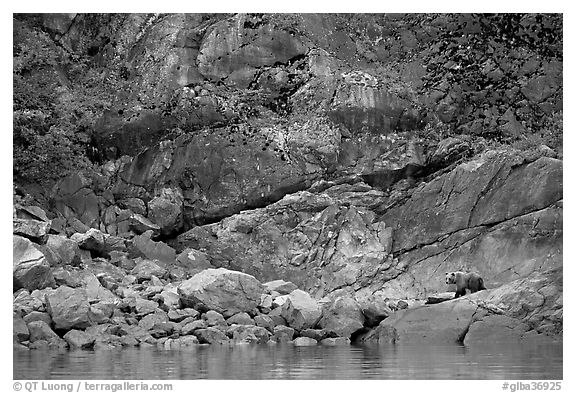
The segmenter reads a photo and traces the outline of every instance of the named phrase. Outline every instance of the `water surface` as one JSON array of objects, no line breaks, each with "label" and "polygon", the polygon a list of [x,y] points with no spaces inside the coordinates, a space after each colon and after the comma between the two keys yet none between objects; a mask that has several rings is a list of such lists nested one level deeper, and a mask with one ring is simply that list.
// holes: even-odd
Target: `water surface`
[{"label": "water surface", "polygon": [[191,379],[524,379],[562,379],[562,345],[504,345],[469,348],[462,346],[435,346],[385,345],[363,345],[296,347],[289,345],[200,346],[187,349],[166,351],[149,348],[143,349],[134,348],[126,349],[89,351],[85,350],[69,351],[36,350],[30,351],[14,350],[13,379],[138,379],[145,380],[168,379],[182,380]]}]

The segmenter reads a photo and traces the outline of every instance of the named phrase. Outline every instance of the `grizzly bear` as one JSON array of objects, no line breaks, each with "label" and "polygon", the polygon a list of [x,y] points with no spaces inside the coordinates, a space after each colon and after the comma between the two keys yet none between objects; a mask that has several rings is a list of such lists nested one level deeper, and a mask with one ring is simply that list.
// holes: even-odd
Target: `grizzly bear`
[{"label": "grizzly bear", "polygon": [[483,279],[477,273],[473,272],[466,273],[461,271],[452,272],[446,273],[446,284],[456,284],[457,290],[456,289],[455,299],[466,294],[466,289],[469,289],[471,293],[486,289]]}]

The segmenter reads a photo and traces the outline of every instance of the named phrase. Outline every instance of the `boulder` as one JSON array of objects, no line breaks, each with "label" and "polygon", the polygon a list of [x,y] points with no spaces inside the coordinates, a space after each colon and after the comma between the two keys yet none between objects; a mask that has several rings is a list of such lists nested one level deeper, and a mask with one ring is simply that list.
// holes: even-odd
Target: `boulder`
[{"label": "boulder", "polygon": [[168,188],[161,189],[161,195],[154,198],[148,202],[148,218],[159,226],[161,235],[170,235],[180,231],[184,223],[182,210],[183,204],[183,198],[181,194],[181,191]]},{"label": "boulder", "polygon": [[213,310],[208,311],[202,315],[202,319],[206,321],[209,327],[210,326],[227,326],[227,323],[223,315]]},{"label": "boulder", "polygon": [[27,324],[23,318],[14,312],[13,317],[13,332],[14,342],[18,342],[20,343],[28,340],[30,336],[30,332],[28,328]]},{"label": "boulder", "polygon": [[314,346],[318,344],[318,343],[315,339],[308,337],[299,337],[294,340],[293,341],[293,345],[298,346]]},{"label": "boulder", "polygon": [[13,298],[13,311],[21,315],[27,315],[34,311],[45,311],[45,309],[43,301],[34,296],[31,296],[30,292],[25,289],[20,289],[14,293]]},{"label": "boulder", "polygon": [[50,222],[41,221],[32,219],[27,219],[13,218],[13,234],[25,237],[39,243],[44,243],[50,229]]},{"label": "boulder", "polygon": [[50,327],[50,326],[43,321],[33,321],[27,325],[30,333],[29,339],[31,343],[41,340],[46,340],[44,341],[50,342],[60,340],[60,338]]},{"label": "boulder", "polygon": [[236,343],[249,343],[260,344],[268,342],[271,335],[269,331],[264,328],[255,326],[241,325],[234,325],[227,330],[227,334],[232,337],[232,340]]},{"label": "boulder", "polygon": [[253,312],[259,303],[260,297],[265,289],[261,283],[252,276],[244,273],[229,270],[222,268],[217,269],[208,269],[199,273],[179,285],[178,290],[181,302],[186,307],[191,307],[200,310],[214,310],[228,317],[240,312]]},{"label": "boulder", "polygon": [[295,331],[293,328],[282,325],[277,325],[279,326],[275,326],[273,331],[273,335],[275,339],[278,343],[286,343],[292,341],[292,339],[295,333]]},{"label": "boulder", "polygon": [[193,334],[196,330],[200,329],[204,329],[208,328],[208,323],[204,320],[196,320],[198,321],[193,321],[183,325],[181,329],[181,333],[182,335],[186,335]]},{"label": "boulder", "polygon": [[275,291],[281,294],[282,295],[286,295],[299,288],[292,282],[287,282],[283,280],[275,280],[263,284],[271,291]]},{"label": "boulder", "polygon": [[171,321],[177,322],[181,322],[185,320],[190,318],[192,319],[196,319],[200,314],[198,311],[191,308],[186,308],[184,309],[180,309],[172,310],[168,311],[168,316]]},{"label": "boulder", "polygon": [[118,215],[117,231],[119,235],[127,234],[132,232],[138,235],[141,235],[149,231],[150,231],[152,236],[156,237],[160,231],[160,227],[152,222],[147,218],[140,214],[131,212],[130,210],[124,210],[126,211],[121,211],[119,217]]},{"label": "boulder", "polygon": [[437,304],[418,306],[397,311],[379,324],[377,328],[360,337],[359,341],[376,341],[388,343],[421,343],[440,344],[467,343],[471,345],[481,345],[493,340],[497,342],[549,342],[560,339],[563,330],[562,317],[562,269],[553,269],[543,273],[535,272],[527,277],[518,279],[494,289],[485,290]]},{"label": "boulder", "polygon": [[131,258],[135,258],[140,257],[151,260],[156,260],[165,265],[173,265],[176,259],[176,251],[171,247],[160,241],[156,242],[151,239],[153,232],[151,231],[147,231],[142,234],[133,238],[131,247],[129,249]]},{"label": "boulder", "polygon": [[239,325],[255,325],[255,320],[250,317],[247,313],[243,312],[236,314],[226,320],[226,322],[230,325],[236,324]]},{"label": "boulder", "polygon": [[150,280],[154,276],[160,278],[164,277],[167,273],[167,270],[151,260],[143,259],[137,262],[135,267],[131,270],[130,274],[136,276],[137,282],[141,283],[146,280]]},{"label": "boulder", "polygon": [[258,315],[254,317],[254,323],[258,326],[263,327],[267,329],[272,332],[274,328],[276,325],[273,319],[270,317],[266,315]]},{"label": "boulder", "polygon": [[49,314],[45,312],[36,311],[32,311],[23,317],[24,322],[27,324],[31,322],[40,320],[45,322],[49,325],[52,325],[52,320]]},{"label": "boulder", "polygon": [[322,313],[322,309],[316,300],[315,300],[306,292],[297,289],[289,294],[287,300],[282,306],[282,317],[287,321],[289,326],[297,330],[301,330],[314,327],[321,317]]},{"label": "boulder", "polygon": [[325,338],[335,336],[335,333],[324,329],[305,329],[301,331],[300,332],[300,336],[312,338],[318,341],[320,341],[324,339]]},{"label": "boulder", "polygon": [[37,206],[19,206],[19,205],[15,207],[16,213],[16,217],[20,219],[24,219],[37,220],[46,222],[50,221],[46,214],[46,212],[41,208]]},{"label": "boulder", "polygon": [[20,236],[13,236],[13,291],[24,288],[30,291],[37,289],[41,289],[55,285],[54,279],[50,270],[50,266],[46,259],[44,254],[29,240]]},{"label": "boulder", "polygon": [[95,256],[105,256],[107,251],[108,251],[108,247],[106,243],[106,239],[109,235],[106,234],[95,228],[91,228],[84,233],[76,233],[71,236],[70,239],[78,243],[79,248],[82,249],[91,251]]},{"label": "boulder", "polygon": [[350,344],[350,339],[345,337],[329,337],[331,338],[326,338],[321,341],[320,342],[321,345],[333,346],[338,345],[346,345]]},{"label": "boulder", "polygon": [[143,317],[138,323],[139,327],[145,330],[152,330],[153,326],[159,323],[167,322],[169,320],[167,314],[162,311],[158,310],[153,313],[148,314]]},{"label": "boulder", "polygon": [[80,250],[77,242],[66,237],[61,235],[48,235],[46,246],[50,249],[57,255],[58,259],[58,264],[67,265],[78,265],[80,262]]},{"label": "boulder", "polygon": [[151,300],[143,299],[139,297],[138,296],[135,300],[135,307],[134,307],[137,314],[143,316],[154,312],[159,309],[159,306],[157,302]]},{"label": "boulder", "polygon": [[210,268],[214,268],[210,262],[208,255],[192,248],[186,248],[178,255],[176,259],[177,265],[181,267],[191,276],[196,274],[202,271]]},{"label": "boulder", "polygon": [[228,342],[228,338],[225,333],[218,329],[214,327],[207,327],[209,328],[195,330],[193,334],[197,337],[200,343],[217,344],[224,344]]},{"label": "boulder", "polygon": [[68,330],[72,328],[77,328],[82,329],[92,325],[89,316],[90,305],[88,301],[88,297],[85,289],[81,288],[72,288],[65,286],[61,286],[51,293],[46,295],[45,299],[47,310],[53,321],[56,329]]},{"label": "boulder", "polygon": [[362,310],[364,317],[364,325],[367,327],[376,327],[383,320],[391,315],[393,311],[389,306],[387,298],[380,296],[375,295],[377,294],[372,294],[372,295],[362,300],[361,304]]},{"label": "boulder", "polygon": [[90,348],[94,345],[95,337],[83,331],[73,329],[64,334],[63,338],[68,344],[71,349],[85,349]]},{"label": "boulder", "polygon": [[361,307],[353,298],[347,297],[339,297],[324,306],[321,319],[318,324],[321,328],[334,333],[339,336],[349,338],[355,332],[363,328],[365,319]]},{"label": "boulder", "polygon": [[259,304],[259,306],[261,309],[265,309],[269,311],[271,308],[272,310],[273,302],[273,298],[271,295],[267,294],[262,294],[261,297]]}]

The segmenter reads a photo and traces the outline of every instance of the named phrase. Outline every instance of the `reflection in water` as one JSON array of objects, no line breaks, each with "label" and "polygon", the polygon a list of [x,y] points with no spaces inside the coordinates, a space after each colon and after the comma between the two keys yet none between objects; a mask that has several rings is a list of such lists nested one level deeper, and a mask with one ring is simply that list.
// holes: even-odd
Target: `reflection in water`
[{"label": "reflection in water", "polygon": [[14,379],[200,379],[443,379],[562,379],[562,344],[539,346],[483,346],[479,348],[469,348],[462,346],[357,345],[329,347],[325,346],[297,347],[286,345],[201,346],[180,350],[165,351],[153,349],[130,349],[87,351],[14,351]]}]

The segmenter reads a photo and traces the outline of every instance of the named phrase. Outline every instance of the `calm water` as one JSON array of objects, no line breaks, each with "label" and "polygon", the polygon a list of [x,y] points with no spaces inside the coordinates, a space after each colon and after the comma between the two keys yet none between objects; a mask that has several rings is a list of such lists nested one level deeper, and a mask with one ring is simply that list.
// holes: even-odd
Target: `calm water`
[{"label": "calm water", "polygon": [[247,345],[230,347],[204,346],[189,349],[167,351],[152,349],[130,349],[87,351],[14,351],[14,379],[181,379],[417,379],[562,379],[562,344],[541,346],[506,346],[471,348],[460,346],[414,346],[368,345],[297,347],[286,345],[269,346],[265,345]]}]

